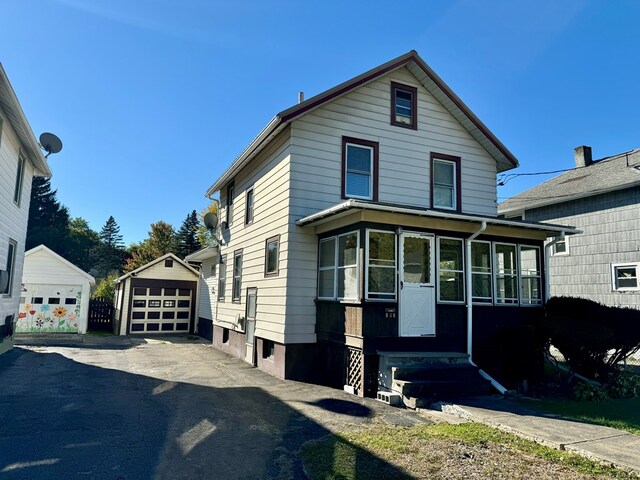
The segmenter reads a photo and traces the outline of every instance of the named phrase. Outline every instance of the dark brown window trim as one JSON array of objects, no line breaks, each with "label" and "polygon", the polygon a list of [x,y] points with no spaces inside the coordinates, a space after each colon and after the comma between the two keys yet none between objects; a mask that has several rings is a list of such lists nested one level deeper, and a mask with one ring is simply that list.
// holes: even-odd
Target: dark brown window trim
[{"label": "dark brown window trim", "polygon": [[[230,227],[232,222],[233,212],[232,212],[234,200],[235,190],[235,183],[231,182],[227,187],[226,192],[226,209],[225,218],[226,228]],[[232,190],[234,195],[231,195]]]},{"label": "dark brown window trim", "polygon": [[366,146],[373,149],[373,155],[372,188],[372,197],[371,201],[376,202],[378,201],[378,183],[379,161],[379,143],[352,137],[342,136],[342,152],[341,185],[341,198],[345,199],[352,198],[346,195],[346,149],[347,143]]},{"label": "dark brown window trim", "polygon": [[[430,157],[430,200],[431,208],[437,210],[462,212],[461,205],[462,207],[461,182],[461,157],[438,153],[431,152]],[[444,160],[454,162],[456,170],[455,180],[456,184],[456,209],[451,209],[434,207],[434,199],[433,195],[434,189],[434,160]]]},{"label": "dark brown window trim", "polygon": [[[390,107],[390,124],[392,125],[410,129],[417,130],[417,88],[410,86],[394,82],[391,82]],[[396,92],[398,90],[407,92],[412,95],[411,116],[411,124],[406,124],[396,121],[395,108]]]},{"label": "dark brown window trim", "polygon": [[242,263],[243,249],[238,250],[234,251],[232,269],[232,303],[241,303],[242,281],[242,265],[241,263],[239,275],[240,280],[237,291],[236,293],[235,284],[236,274],[235,270],[236,266],[236,258],[240,257]]},{"label": "dark brown window trim", "polygon": [[[265,242],[265,260],[264,277],[275,277],[279,276],[279,264],[280,242],[280,235],[276,235],[267,239]],[[273,242],[277,242],[277,249],[276,268],[275,272],[268,272],[267,267],[268,269],[268,245]]]},{"label": "dark brown window trim", "polygon": [[[254,187],[252,186],[246,190],[245,197],[245,226],[253,223],[254,214],[255,196]],[[251,201],[251,209],[249,209],[249,202],[248,202],[250,193],[252,198]]]}]

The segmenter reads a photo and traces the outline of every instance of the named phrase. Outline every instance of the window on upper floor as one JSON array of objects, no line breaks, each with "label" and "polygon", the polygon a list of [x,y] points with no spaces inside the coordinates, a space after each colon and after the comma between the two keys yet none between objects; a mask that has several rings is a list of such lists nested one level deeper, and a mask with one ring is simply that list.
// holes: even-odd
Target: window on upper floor
[{"label": "window on upper floor", "polygon": [[460,177],[460,158],[448,155],[431,153],[431,158],[431,188],[431,203],[433,208],[460,211],[461,204]]},{"label": "window on upper floor", "polygon": [[245,206],[245,225],[253,222],[254,212],[254,191],[253,187],[248,189],[246,193]]},{"label": "window on upper floor", "polygon": [[6,296],[11,296],[15,273],[15,263],[17,247],[17,243],[14,239],[9,239],[7,254],[6,270],[8,274],[7,284],[4,291],[0,292]]},{"label": "window on upper floor", "polygon": [[19,206],[20,206],[21,199],[24,174],[25,161],[23,155],[19,154],[16,177],[15,181],[14,196],[14,203]]},{"label": "window on upper floor", "polygon": [[417,88],[393,82],[391,82],[391,125],[414,129],[417,129]]},{"label": "window on upper floor", "polygon": [[320,240],[319,252],[318,297],[322,299],[353,300],[358,300],[358,289],[359,281],[358,277],[359,265],[358,259],[359,243],[359,232],[356,231]]},{"label": "window on upper floor", "polygon": [[350,198],[377,201],[378,179],[378,143],[349,137],[343,137],[342,144],[342,198]]},{"label": "window on upper floor", "polygon": [[226,219],[225,219],[227,229],[231,225],[233,216],[233,206],[235,190],[235,185],[232,183],[227,186],[227,197],[226,202],[227,206],[226,211]]},{"label": "window on upper floor", "polygon": [[640,290],[640,263],[628,263],[622,264],[612,264],[612,287],[614,291],[636,291]]}]

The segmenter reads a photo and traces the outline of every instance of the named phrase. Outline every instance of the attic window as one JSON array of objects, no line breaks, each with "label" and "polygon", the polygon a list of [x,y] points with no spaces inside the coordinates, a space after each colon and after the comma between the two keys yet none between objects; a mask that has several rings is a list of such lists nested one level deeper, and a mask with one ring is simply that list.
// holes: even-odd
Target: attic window
[{"label": "attic window", "polygon": [[391,82],[391,125],[417,130],[417,88],[393,82]]},{"label": "attic window", "polygon": [[173,266],[173,260],[171,259],[166,259],[165,262],[165,267],[168,268],[172,268]]}]

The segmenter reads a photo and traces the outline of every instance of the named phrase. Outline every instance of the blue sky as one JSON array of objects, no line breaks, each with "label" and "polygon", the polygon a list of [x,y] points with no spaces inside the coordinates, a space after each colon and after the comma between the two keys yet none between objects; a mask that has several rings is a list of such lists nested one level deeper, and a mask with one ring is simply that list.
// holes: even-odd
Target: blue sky
[{"label": "blue sky", "polygon": [[[375,0],[340,2],[161,0],[0,0],[0,58],[36,135],[48,130],[57,134],[65,142],[63,152],[50,157],[54,188],[73,216],[82,216],[98,231],[111,214],[119,224],[126,243],[144,240],[151,223],[163,219],[178,228],[189,211],[205,207],[204,191],[276,113],[296,103],[298,91],[304,91],[307,98],[414,48],[520,160],[519,173],[572,168],[574,146],[591,145],[595,159],[640,147],[640,87],[640,37],[637,33],[640,3],[634,0],[599,1],[577,0],[495,1],[485,0],[380,2]],[[499,199],[507,198],[548,177],[518,177],[498,190]]]}]

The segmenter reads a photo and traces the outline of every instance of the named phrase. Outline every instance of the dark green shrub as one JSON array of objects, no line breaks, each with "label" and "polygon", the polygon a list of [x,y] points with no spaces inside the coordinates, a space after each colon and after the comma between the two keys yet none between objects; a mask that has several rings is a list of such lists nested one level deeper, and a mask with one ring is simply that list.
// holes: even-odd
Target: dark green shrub
[{"label": "dark green shrub", "polygon": [[633,398],[640,397],[640,375],[629,372],[621,369],[617,374],[613,375],[608,387],[608,392],[611,398]]},{"label": "dark green shrub", "polygon": [[607,389],[601,386],[591,384],[584,382],[579,382],[574,385],[573,393],[576,400],[581,401],[605,401],[609,399]]}]

